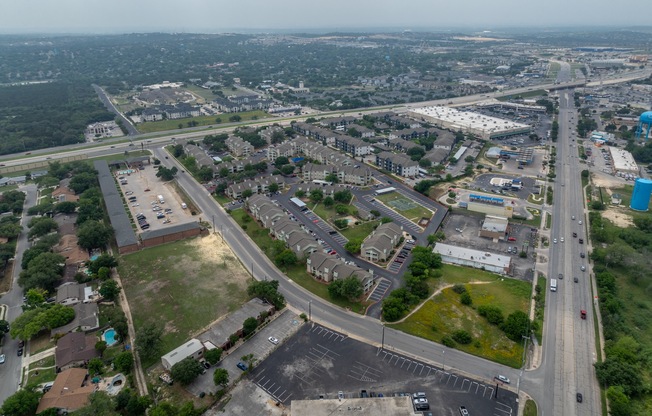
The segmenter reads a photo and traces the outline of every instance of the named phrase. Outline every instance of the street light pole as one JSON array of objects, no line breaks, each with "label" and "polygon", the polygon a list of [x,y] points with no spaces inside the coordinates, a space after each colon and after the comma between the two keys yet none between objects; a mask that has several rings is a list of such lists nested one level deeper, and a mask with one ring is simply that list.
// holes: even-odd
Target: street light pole
[{"label": "street light pole", "polygon": [[381,345],[382,343],[381,349],[384,349],[384,345],[385,331],[385,327],[383,324],[382,329],[382,338]]},{"label": "street light pole", "polygon": [[311,302],[313,301],[309,301],[309,321],[311,321]]},{"label": "street light pole", "polygon": [[442,350],[442,361],[443,371],[445,371],[445,350]]}]

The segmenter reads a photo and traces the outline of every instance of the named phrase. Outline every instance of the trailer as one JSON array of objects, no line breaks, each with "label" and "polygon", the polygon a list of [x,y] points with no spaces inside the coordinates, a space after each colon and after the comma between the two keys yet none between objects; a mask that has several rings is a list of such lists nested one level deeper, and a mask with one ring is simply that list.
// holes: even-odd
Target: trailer
[{"label": "trailer", "polygon": [[165,202],[163,195],[158,195],[157,197],[158,201],[160,204],[164,204]]}]

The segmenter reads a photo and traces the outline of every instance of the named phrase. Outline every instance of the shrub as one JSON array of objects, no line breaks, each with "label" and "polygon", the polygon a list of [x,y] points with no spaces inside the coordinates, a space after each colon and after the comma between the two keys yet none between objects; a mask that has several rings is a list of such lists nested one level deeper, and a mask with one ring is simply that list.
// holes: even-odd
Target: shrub
[{"label": "shrub", "polygon": [[442,339],[442,344],[446,346],[446,347],[453,348],[456,346],[456,342],[449,336],[444,336]]},{"label": "shrub", "polygon": [[472,300],[471,295],[467,292],[461,293],[460,300],[463,305],[471,306],[472,304]]},{"label": "shrub", "polygon": [[472,337],[467,331],[463,330],[458,330],[452,333],[452,339],[456,342],[460,344],[467,345],[471,343],[472,341]]},{"label": "shrub", "polygon": [[478,306],[478,314],[486,318],[488,322],[494,325],[500,325],[504,322],[504,317],[502,311],[499,307],[490,305],[484,306]]},{"label": "shrub", "polygon": [[467,291],[464,285],[460,284],[457,284],[453,286],[452,290],[456,293],[461,294]]}]

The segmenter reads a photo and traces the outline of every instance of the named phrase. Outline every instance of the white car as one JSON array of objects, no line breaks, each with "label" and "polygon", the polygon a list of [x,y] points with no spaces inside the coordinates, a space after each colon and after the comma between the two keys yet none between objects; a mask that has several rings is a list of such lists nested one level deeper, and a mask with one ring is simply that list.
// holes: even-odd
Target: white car
[{"label": "white car", "polygon": [[562,243],[565,241],[563,236],[562,238],[561,236],[560,241]]},{"label": "white car", "polygon": [[554,240],[553,238],[553,243],[556,244],[558,242],[556,238]]},{"label": "white car", "polygon": [[427,404],[428,402],[428,400],[424,398],[416,398],[418,399],[414,399],[413,401],[415,405],[422,404]]},{"label": "white car", "polygon": [[502,375],[498,375],[497,374],[496,379],[504,383],[509,384],[510,384],[510,379]]},{"label": "white car", "polygon": [[276,345],[280,342],[279,341],[277,338],[273,337],[269,337],[268,339],[272,344]]},{"label": "white car", "polygon": [[581,225],[582,223],[581,219],[580,221],[579,219],[578,224]]},{"label": "white car", "polygon": [[0,357],[0,364],[4,364],[5,362],[5,358],[6,360],[5,354],[1,354]]}]

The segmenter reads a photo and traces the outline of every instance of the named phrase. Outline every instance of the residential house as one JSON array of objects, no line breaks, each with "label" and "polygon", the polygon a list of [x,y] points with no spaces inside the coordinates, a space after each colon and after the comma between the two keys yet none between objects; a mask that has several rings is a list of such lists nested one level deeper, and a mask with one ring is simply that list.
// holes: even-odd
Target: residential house
[{"label": "residential house", "polygon": [[370,138],[375,137],[375,130],[370,129],[364,126],[359,125],[355,125],[350,127],[357,131],[360,135],[360,137],[365,138]]},{"label": "residential house", "polygon": [[66,306],[70,306],[82,303],[90,303],[99,299],[99,295],[97,291],[93,291],[93,289],[85,284],[73,282],[60,285],[57,289],[56,298],[56,302]]},{"label": "residential house", "polygon": [[161,106],[161,109],[169,120],[179,119],[183,118],[196,117],[201,114],[199,107],[195,107],[190,105],[186,103],[179,103],[174,105],[165,105]]},{"label": "residential house", "polygon": [[325,118],[319,121],[319,125],[323,127],[336,128],[341,127],[345,127],[355,122],[358,118],[351,116],[347,116],[343,117],[337,117]]},{"label": "residential house", "polygon": [[390,148],[403,152],[406,152],[411,149],[417,147],[423,147],[418,144],[414,142],[407,140],[399,138],[390,138],[388,142]]},{"label": "residential house", "polygon": [[256,219],[260,221],[262,225],[266,228],[270,228],[275,221],[279,219],[287,216],[283,210],[279,207],[274,204],[262,206],[258,211],[258,215]]},{"label": "residential house", "polygon": [[67,186],[65,187],[60,185],[51,193],[51,197],[55,199],[57,203],[58,202],[75,202],[79,201],[79,196],[75,195],[74,191],[70,190]]},{"label": "residential house", "polygon": [[366,186],[372,181],[372,177],[373,173],[371,169],[365,166],[354,165],[356,166],[341,166],[337,168],[337,174],[339,182],[344,183],[351,184],[359,186]]},{"label": "residential house", "polygon": [[363,289],[366,294],[374,285],[374,277],[372,273],[361,268],[355,265],[349,265],[331,255],[328,255],[322,252],[316,251],[311,253],[306,262],[307,272],[326,282],[330,282],[336,280],[345,279],[351,276],[355,276],[362,284]]},{"label": "residential house", "polygon": [[381,168],[403,177],[417,177],[419,167],[418,162],[412,160],[407,156],[400,154],[395,154],[388,152],[382,152],[377,154],[375,164]]},{"label": "residential house", "polygon": [[37,415],[49,409],[56,409],[58,414],[65,414],[73,412],[86,406],[89,402],[89,396],[97,390],[97,385],[92,384],[86,369],[76,368],[71,368],[58,373],[51,388],[41,398],[38,406],[36,410]]},{"label": "residential house", "polygon": [[305,232],[302,233],[295,233],[291,234],[285,242],[292,251],[294,251],[298,258],[301,259],[307,257],[311,253],[322,249],[321,245],[316,241],[316,239],[309,234]]},{"label": "residential house", "polygon": [[361,254],[366,260],[374,262],[383,261],[387,261],[390,257],[394,249],[400,242],[402,235],[402,227],[392,222],[379,225],[364,241],[361,246]]},{"label": "residential house", "polygon": [[215,172],[217,169],[213,159],[201,148],[193,144],[185,144],[184,149],[185,153],[195,158],[196,161],[199,166],[206,166],[210,168]]},{"label": "residential house", "polygon": [[56,371],[60,372],[73,367],[80,367],[85,365],[92,359],[100,356],[99,352],[94,348],[98,340],[95,335],[87,335],[82,332],[72,332],[65,335],[56,342],[55,359]]},{"label": "residential house", "polygon": [[275,221],[270,228],[270,232],[275,238],[284,242],[287,242],[290,236],[297,233],[306,234],[305,229],[297,222],[292,220],[286,216]]},{"label": "residential house", "polygon": [[447,150],[450,152],[454,146],[456,141],[454,133],[448,131],[442,130],[438,130],[438,136],[433,145],[433,149],[442,149]]},{"label": "residential house", "polygon": [[284,157],[291,158],[297,156],[299,150],[293,140],[281,143],[275,146],[270,146],[267,150],[268,161],[274,162],[278,157]]},{"label": "residential house", "polygon": [[75,317],[71,322],[63,326],[51,330],[51,335],[54,336],[60,334],[65,334],[69,332],[80,331],[89,331],[99,328],[99,322],[98,307],[97,303],[79,303],[72,306],[75,312]]},{"label": "residential house", "polygon": [[282,127],[276,126],[268,126],[268,127],[264,129],[259,133],[261,137],[262,138],[269,144],[273,143],[272,142],[272,138],[275,133],[282,133],[285,138],[284,130]]},{"label": "residential house", "polygon": [[194,338],[161,357],[161,362],[165,370],[170,371],[174,365],[189,357],[197,360],[203,357],[204,349],[202,342]]},{"label": "residential house", "polygon": [[86,262],[90,259],[88,251],[82,248],[78,245],[78,238],[76,234],[63,234],[60,241],[53,249],[54,252],[63,256],[66,258],[66,265],[74,264],[75,265],[80,265]]}]

